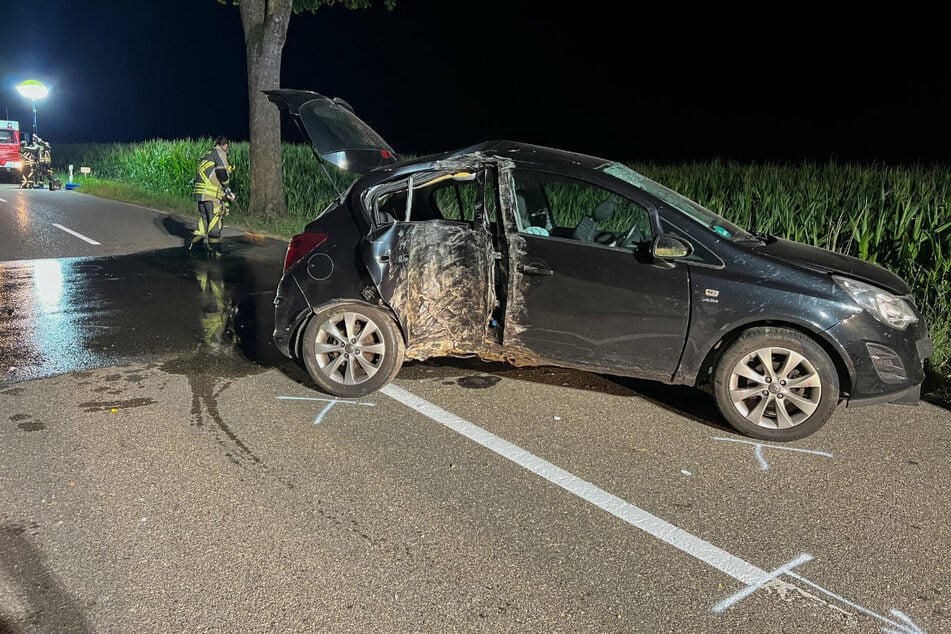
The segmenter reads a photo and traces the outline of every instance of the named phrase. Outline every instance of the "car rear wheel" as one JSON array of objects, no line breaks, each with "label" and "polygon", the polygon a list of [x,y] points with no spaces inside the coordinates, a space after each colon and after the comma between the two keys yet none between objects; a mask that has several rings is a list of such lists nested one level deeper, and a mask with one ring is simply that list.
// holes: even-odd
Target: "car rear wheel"
[{"label": "car rear wheel", "polygon": [[750,329],[744,333],[724,351],[714,370],[714,394],[717,407],[728,423],[739,432],[754,438],[782,442],[803,438],[813,433],[826,423],[839,403],[839,384],[836,369],[828,354],[814,341],[802,333],[789,329],[764,327]]},{"label": "car rear wheel", "polygon": [[338,397],[355,398],[374,392],[392,381],[403,365],[404,343],[396,322],[388,313],[371,305],[354,302],[331,306],[317,312],[307,325],[303,334],[302,355],[307,371],[320,389]]}]

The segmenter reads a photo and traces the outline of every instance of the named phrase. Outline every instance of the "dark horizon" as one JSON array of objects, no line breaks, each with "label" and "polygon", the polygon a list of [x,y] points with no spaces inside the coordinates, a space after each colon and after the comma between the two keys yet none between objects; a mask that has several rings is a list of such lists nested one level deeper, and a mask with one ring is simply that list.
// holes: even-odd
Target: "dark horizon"
[{"label": "dark horizon", "polygon": [[[545,8],[544,3],[487,0],[474,9],[431,0],[398,0],[397,9],[348,10],[339,5],[292,17],[283,56],[282,87],[306,89],[343,98],[401,154],[425,154],[503,137],[621,160],[664,163],[721,160],[748,162],[948,163],[951,91],[945,52],[927,50],[943,41],[925,31],[939,24],[922,16],[890,16],[861,22],[804,16],[757,27],[716,16],[666,14],[656,8],[636,19],[619,6],[583,12],[574,7]],[[32,130],[32,106],[14,90],[19,80],[38,79],[50,87],[50,97],[38,103],[38,134],[53,144],[89,142],[129,142],[227,135],[237,141],[248,140],[248,109],[244,45],[238,9],[209,0],[169,0],[163,3],[37,0],[12,6],[18,42],[0,62],[0,117],[18,119],[23,130]],[[300,139],[285,122],[284,139]]]}]

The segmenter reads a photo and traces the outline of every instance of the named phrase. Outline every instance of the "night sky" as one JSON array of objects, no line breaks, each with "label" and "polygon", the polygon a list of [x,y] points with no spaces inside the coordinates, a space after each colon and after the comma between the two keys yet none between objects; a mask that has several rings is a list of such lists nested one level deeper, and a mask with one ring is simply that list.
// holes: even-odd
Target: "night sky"
[{"label": "night sky", "polygon": [[[729,14],[723,5],[700,9],[685,5],[642,8],[640,3],[509,1],[398,0],[396,9],[349,10],[338,6],[292,17],[283,57],[282,85],[342,97],[400,153],[420,154],[450,149],[493,138],[510,138],[622,160],[668,163],[719,159],[746,162],[828,161],[891,164],[951,162],[951,44],[943,17],[890,5],[883,15],[850,15],[829,5],[775,4],[761,14]],[[77,142],[125,142],[229,135],[235,141],[248,139],[246,65],[238,8],[207,0],[4,0],[0,13],[7,24],[0,56],[0,118],[18,118],[23,129],[32,129],[32,107],[13,87],[24,79],[40,79],[50,88],[50,97],[38,103],[38,133],[54,145]],[[285,139],[300,139],[286,124]]]}]

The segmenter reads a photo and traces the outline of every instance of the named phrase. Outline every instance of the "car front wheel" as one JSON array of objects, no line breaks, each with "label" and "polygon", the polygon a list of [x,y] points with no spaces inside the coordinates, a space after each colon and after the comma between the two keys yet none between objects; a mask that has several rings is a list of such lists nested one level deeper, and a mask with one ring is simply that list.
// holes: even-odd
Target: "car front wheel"
[{"label": "car front wheel", "polygon": [[719,410],[729,424],[740,433],[754,438],[782,442],[800,439],[812,434],[827,422],[838,404],[839,382],[835,366],[827,353],[814,341],[802,333],[789,329],[764,327],[747,330],[723,352],[714,370],[714,397]]},{"label": "car front wheel", "polygon": [[310,320],[303,333],[302,354],[305,367],[319,389],[338,397],[353,398],[364,396],[381,388],[393,380],[402,366],[404,350],[403,339],[395,321],[388,313],[371,305],[354,302],[335,305],[318,311]]}]

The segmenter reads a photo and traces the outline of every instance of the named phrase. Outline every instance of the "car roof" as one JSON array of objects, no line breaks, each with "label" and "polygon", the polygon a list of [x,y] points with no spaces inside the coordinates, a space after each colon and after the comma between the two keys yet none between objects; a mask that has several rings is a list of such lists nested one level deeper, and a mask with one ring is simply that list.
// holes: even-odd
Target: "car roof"
[{"label": "car roof", "polygon": [[479,152],[495,155],[501,158],[508,158],[519,163],[527,163],[542,164],[567,168],[578,167],[595,169],[612,162],[607,159],[575,152],[525,142],[503,139],[498,139],[480,143],[456,151],[460,154]]},{"label": "car roof", "polygon": [[[415,157],[407,157],[393,164],[378,167],[365,173],[354,183],[356,191],[363,191],[380,183],[406,177],[412,173],[441,168],[450,169],[476,169],[480,164],[507,161],[517,167],[567,173],[578,170],[599,169],[614,162],[607,159],[529,143],[504,139],[495,139],[452,150]],[[458,161],[459,165],[452,165],[453,161]]]}]

